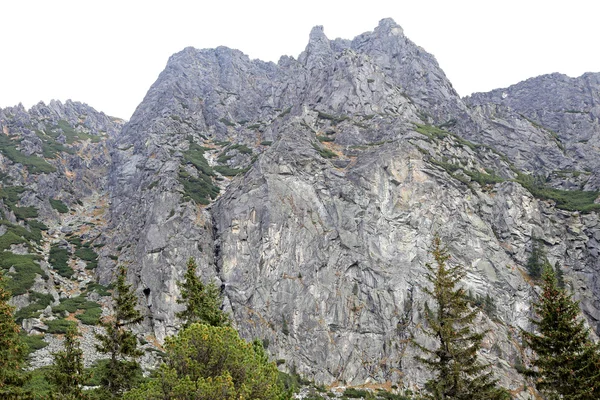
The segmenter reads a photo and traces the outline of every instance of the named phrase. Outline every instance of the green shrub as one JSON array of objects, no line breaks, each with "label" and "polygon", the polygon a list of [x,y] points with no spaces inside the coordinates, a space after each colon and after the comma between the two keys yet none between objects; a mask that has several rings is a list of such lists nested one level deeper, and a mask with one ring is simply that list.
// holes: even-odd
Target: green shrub
[{"label": "green shrub", "polygon": [[70,313],[74,313],[78,310],[86,310],[94,308],[100,308],[99,304],[95,302],[87,300],[84,296],[78,296],[70,298],[61,299],[60,304],[52,308],[53,312],[59,312],[66,311]]},{"label": "green shrub", "polygon": [[531,193],[534,197],[545,200],[554,200],[557,208],[572,211],[579,211],[585,213],[597,210],[600,210],[600,205],[594,202],[599,197],[600,192],[596,191],[568,190],[560,190],[545,186],[543,179],[534,176],[518,173],[516,181]]},{"label": "green shrub", "polygon": [[209,199],[215,199],[220,191],[219,187],[213,184],[211,176],[200,173],[198,178],[191,176],[185,169],[181,168],[179,172],[179,182],[184,186],[184,194],[198,203],[206,205],[210,203]]},{"label": "green shrub", "polygon": [[242,174],[248,171],[248,168],[239,169],[231,168],[227,166],[215,166],[214,170],[221,174],[221,175],[231,177],[238,175],[238,174]]},{"label": "green shrub", "polygon": [[313,148],[319,153],[321,157],[329,159],[332,158],[336,158],[337,154],[330,150],[326,148],[321,147],[315,143],[313,143]]},{"label": "green shrub", "polygon": [[273,141],[267,140],[260,142],[260,145],[267,146],[268,146],[272,145]]},{"label": "green shrub", "polygon": [[52,367],[48,366],[35,369],[29,372],[29,378],[23,387],[26,391],[30,391],[32,394],[34,400],[43,400],[50,399],[52,394],[52,387],[46,378],[46,374],[50,371]]},{"label": "green shrub", "polygon": [[365,399],[372,396],[371,393],[365,390],[362,390],[354,388],[346,388],[344,392],[344,396],[348,398],[365,398]]},{"label": "green shrub", "polygon": [[28,348],[28,355],[35,351],[46,347],[49,344],[43,340],[44,335],[36,335],[38,334],[31,335],[27,335],[25,332],[21,331],[19,335],[22,343],[26,344]]},{"label": "green shrub", "polygon": [[51,265],[58,273],[60,275],[69,279],[74,273],[73,269],[68,265],[70,254],[68,250],[59,247],[55,245],[53,245],[50,250],[49,256],[49,260],[48,260]]},{"label": "green shrub", "polygon": [[74,255],[79,258],[86,262],[86,269],[93,269],[97,267],[98,263],[98,255],[95,251],[88,247],[83,247],[76,250]]},{"label": "green shrub", "polygon": [[0,267],[7,272],[12,266],[15,270],[15,274],[7,273],[6,276],[10,278],[7,280],[6,289],[10,291],[13,296],[24,294],[30,289],[34,282],[36,274],[38,274],[44,277],[46,276],[36,261],[40,259],[40,256],[34,255],[19,255],[4,251],[0,260]]},{"label": "green shrub", "polygon": [[99,307],[94,307],[96,308],[91,308],[87,309],[81,314],[77,314],[76,317],[78,319],[83,323],[87,325],[97,325],[99,322],[102,313],[102,309]]},{"label": "green shrub", "polygon": [[48,327],[48,331],[46,332],[53,334],[65,334],[69,327],[73,327],[77,324],[73,321],[69,321],[64,319],[56,319],[49,321],[45,321]]},{"label": "green shrub", "polygon": [[109,286],[105,286],[95,282],[92,282],[87,285],[86,291],[89,292],[95,291],[97,293],[101,296],[111,296],[111,292],[107,291],[112,288]]},{"label": "green shrub", "polygon": [[7,249],[12,245],[14,245],[26,242],[23,237],[19,236],[13,232],[9,230],[3,234],[0,238],[0,251],[3,251]]},{"label": "green shrub", "polygon": [[17,142],[13,140],[15,137],[1,134],[0,137],[0,152],[14,163],[23,164],[31,174],[48,173],[55,172],[56,168],[51,165],[44,159],[33,155],[28,156],[19,151],[16,146]]},{"label": "green shrub", "polygon": [[66,204],[65,205],[62,201],[50,198],[49,201],[52,207],[60,213],[68,213],[69,209]]},{"label": "green shrub", "polygon": [[26,207],[22,207],[14,206],[12,209],[13,213],[14,211],[15,217],[19,220],[26,220],[30,218],[37,218],[38,216],[38,212],[36,208],[31,206]]},{"label": "green shrub", "polygon": [[35,291],[29,293],[29,298],[30,304],[18,310],[15,314],[15,321],[20,322],[24,319],[30,318],[34,318],[39,316],[41,311],[51,304],[54,300],[53,296],[49,294],[43,294]]}]

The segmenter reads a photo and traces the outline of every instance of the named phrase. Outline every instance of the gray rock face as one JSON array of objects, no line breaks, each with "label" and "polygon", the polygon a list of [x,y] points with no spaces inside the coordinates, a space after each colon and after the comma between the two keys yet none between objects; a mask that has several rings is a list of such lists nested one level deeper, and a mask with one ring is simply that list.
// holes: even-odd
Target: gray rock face
[{"label": "gray rock face", "polygon": [[[499,124],[515,126],[516,119],[533,124],[539,130],[545,131],[546,141],[539,133],[530,145],[535,154],[522,154],[537,160],[538,173],[543,173],[555,182],[556,186],[569,187],[569,181],[574,186],[579,186],[589,190],[596,190],[600,187],[598,173],[600,161],[596,155],[600,140],[600,73],[587,73],[577,78],[572,78],[559,74],[553,74],[533,78],[504,89],[497,89],[488,93],[477,93],[466,99],[466,103],[487,117],[497,119]],[[512,140],[497,139],[488,138],[489,143],[494,141],[503,152]],[[526,143],[513,145],[513,149],[523,149]],[[513,127],[511,139],[517,134],[524,135]],[[551,152],[552,142],[559,146]],[[577,179],[583,171],[585,179]],[[565,174],[571,179],[564,181]],[[557,172],[564,176],[557,177]]]},{"label": "gray rock face", "polygon": [[[520,173],[543,175],[552,186],[565,189],[597,188],[598,162],[592,151],[598,132],[598,77],[592,73],[576,79],[553,76],[536,78],[507,89],[460,99],[433,57],[407,39],[400,27],[388,18],[375,29],[350,40],[328,40],[322,27],[312,29],[306,49],[297,59],[283,56],[277,64],[251,60],[239,51],[221,47],[204,51],[188,48],[174,55],[122,131],[114,121],[98,117],[81,119],[83,104],[37,106],[28,112],[21,107],[3,110],[2,129],[20,129],[23,154],[43,154],[44,143],[27,118],[48,121],[67,130],[54,139],[67,144],[74,133],[60,121],[89,136],[106,132],[107,141],[77,141],[77,154],[65,158],[66,164],[52,162],[63,176],[79,183],[70,204],[76,211],[71,217],[55,215],[43,198],[67,198],[63,183],[45,173],[28,180],[32,193],[23,195],[20,204],[45,206],[55,218],[53,243],[94,220],[98,224],[84,234],[102,244],[95,277],[108,284],[118,263],[127,265],[147,318],[138,333],[159,341],[178,330],[178,281],[182,279],[187,258],[196,257],[204,279],[214,279],[222,286],[226,307],[244,337],[264,339],[272,356],[318,382],[422,384],[428,375],[413,359],[415,351],[408,339],[417,332],[426,300],[424,273],[433,234],[439,233],[451,251],[453,263],[463,264],[469,272],[465,283],[474,297],[489,295],[495,300],[495,315],[479,313],[477,327],[489,330],[480,356],[496,366],[503,385],[525,396],[523,380],[513,367],[522,359],[517,327],[528,328],[536,289],[524,270],[534,239],[541,239],[550,263],[560,263],[592,328],[600,332],[598,257],[600,235],[597,211],[586,214],[558,209],[551,200],[539,200],[513,179]],[[24,170],[2,158],[9,176],[20,180]],[[79,267],[77,279],[90,280]],[[80,284],[64,282],[74,292]],[[84,196],[83,205],[75,206],[77,197]]]}]

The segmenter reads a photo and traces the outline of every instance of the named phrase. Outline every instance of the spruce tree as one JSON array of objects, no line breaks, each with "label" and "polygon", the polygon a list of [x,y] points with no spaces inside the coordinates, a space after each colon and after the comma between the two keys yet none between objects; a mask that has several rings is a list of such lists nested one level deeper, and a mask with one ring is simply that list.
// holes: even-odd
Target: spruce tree
[{"label": "spruce tree", "polygon": [[27,399],[31,397],[30,393],[22,388],[26,382],[27,376],[22,370],[25,361],[26,353],[26,346],[21,341],[19,337],[20,327],[15,323],[14,316],[14,308],[8,303],[11,297],[10,293],[4,287],[4,277],[0,272],[0,399]]},{"label": "spruce tree", "polygon": [[526,374],[535,378],[536,388],[551,399],[578,399],[585,400],[600,399],[600,346],[591,342],[589,335],[589,330],[585,326],[578,304],[566,290],[559,288],[557,279],[551,267],[547,267],[544,272],[542,278],[542,293],[540,299],[532,306],[538,318],[530,320],[537,328],[537,332],[529,332],[522,330],[525,345],[534,351],[533,369],[526,370]]},{"label": "spruce tree", "polygon": [[64,350],[53,354],[54,358],[54,365],[47,375],[47,379],[53,386],[52,399],[59,400],[76,400],[89,398],[82,392],[82,386],[87,378],[84,368],[83,361],[83,353],[80,347],[77,337],[79,333],[76,326],[68,327],[65,337],[64,346]]},{"label": "spruce tree", "polygon": [[213,326],[225,326],[229,325],[229,318],[227,314],[221,310],[222,299],[219,290],[213,282],[204,284],[197,275],[197,266],[194,258],[190,258],[187,263],[187,267],[184,282],[177,282],[181,292],[181,299],[176,300],[180,304],[184,304],[186,308],[181,312],[175,315],[182,320],[184,328],[193,323],[201,323]]},{"label": "spruce tree", "polygon": [[97,334],[96,337],[100,344],[96,345],[98,351],[111,357],[102,369],[101,374],[101,395],[107,398],[117,398],[135,385],[140,372],[140,367],[136,360],[144,353],[137,348],[137,341],[135,335],[131,332],[130,327],[144,320],[141,314],[136,308],[137,298],[130,285],[126,283],[126,270],[122,265],[118,271],[116,284],[113,295],[114,309],[112,316],[100,324],[106,329],[106,334]]},{"label": "spruce tree", "polygon": [[510,398],[507,391],[497,386],[497,381],[493,377],[488,365],[481,363],[477,358],[477,352],[480,348],[484,334],[473,332],[472,323],[479,310],[469,308],[469,300],[465,289],[459,286],[466,273],[461,266],[450,266],[446,264],[450,257],[437,234],[433,240],[432,253],[436,265],[426,264],[427,271],[426,276],[432,287],[427,287],[422,290],[431,297],[434,307],[425,309],[425,319],[428,327],[422,327],[422,332],[437,341],[437,348],[431,349],[413,340],[414,345],[424,353],[424,357],[419,356],[415,358],[433,373],[433,378],[426,382],[425,388],[430,399],[463,400],[480,400],[506,399]]}]

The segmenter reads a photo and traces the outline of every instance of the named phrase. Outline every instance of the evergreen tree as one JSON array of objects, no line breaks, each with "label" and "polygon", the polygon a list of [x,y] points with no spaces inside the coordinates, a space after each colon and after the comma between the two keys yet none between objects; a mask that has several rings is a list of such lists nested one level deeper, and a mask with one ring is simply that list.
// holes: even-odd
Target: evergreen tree
[{"label": "evergreen tree", "polygon": [[413,341],[414,345],[427,356],[415,358],[433,372],[434,377],[427,382],[425,387],[430,399],[461,400],[489,400],[510,398],[507,391],[497,386],[497,380],[493,379],[491,371],[485,372],[490,367],[477,360],[477,353],[484,335],[473,331],[471,326],[478,310],[468,308],[469,299],[464,288],[459,286],[466,273],[461,266],[447,266],[450,257],[437,234],[433,240],[432,253],[436,266],[426,264],[427,271],[426,277],[433,287],[423,289],[432,299],[434,307],[425,309],[425,317],[428,327],[422,328],[423,333],[433,338],[439,344],[434,350]]},{"label": "evergreen tree", "polygon": [[558,282],[550,266],[544,270],[542,286],[542,294],[538,302],[532,306],[538,318],[531,321],[537,328],[538,332],[533,332],[522,331],[525,344],[534,351],[535,355],[532,364],[534,368],[526,371],[526,375],[535,377],[537,389],[552,399],[578,399],[585,400],[600,399],[600,346],[592,343],[589,337],[589,333],[580,314],[578,303],[565,290],[558,287]]},{"label": "evergreen tree", "polygon": [[198,323],[193,323],[173,337],[167,338],[165,342],[166,362],[162,364],[152,380],[125,394],[124,399],[129,400],[234,400],[243,399],[266,400],[282,400],[291,398],[291,393],[285,392],[278,378],[278,371],[274,363],[269,362],[262,346],[256,342],[248,343],[239,337],[238,333],[231,327],[216,327]]},{"label": "evergreen tree", "polygon": [[559,289],[565,289],[564,273],[563,272],[559,262],[557,260],[554,267],[554,270],[557,282],[557,285]]},{"label": "evergreen tree", "polygon": [[229,325],[229,318],[227,314],[221,310],[222,299],[219,290],[213,282],[205,285],[197,275],[197,266],[194,258],[190,258],[187,263],[187,267],[184,282],[178,282],[181,292],[181,298],[177,302],[186,306],[186,309],[175,315],[182,320],[184,328],[195,322],[206,324],[212,326],[225,326]]},{"label": "evergreen tree", "polygon": [[531,278],[536,279],[536,280],[540,278],[544,269],[544,267],[547,262],[546,256],[538,238],[532,238],[532,250],[530,255],[527,261],[526,266],[527,271]]},{"label": "evergreen tree", "polygon": [[113,316],[100,323],[106,329],[106,334],[95,334],[100,343],[96,347],[99,352],[110,355],[109,360],[101,370],[101,395],[106,398],[117,398],[123,393],[134,386],[140,373],[140,367],[136,360],[144,353],[138,349],[135,335],[131,332],[130,327],[142,321],[143,317],[139,311],[135,308],[137,304],[137,298],[130,285],[126,283],[126,270],[122,265],[118,271],[117,279],[113,296],[114,307]]},{"label": "evergreen tree", "polygon": [[47,380],[54,386],[53,391],[52,398],[58,400],[77,400],[89,398],[82,392],[82,386],[87,378],[84,368],[83,361],[83,353],[80,347],[77,337],[79,333],[76,326],[68,327],[65,337],[64,346],[64,350],[53,354],[54,358],[54,365],[47,375]]},{"label": "evergreen tree", "polygon": [[26,346],[20,340],[19,335],[20,327],[15,323],[14,316],[14,308],[8,303],[11,297],[9,292],[4,289],[4,277],[0,272],[0,399],[26,399],[31,398],[31,394],[23,389],[23,386],[26,382],[27,376],[22,370],[26,355]]}]

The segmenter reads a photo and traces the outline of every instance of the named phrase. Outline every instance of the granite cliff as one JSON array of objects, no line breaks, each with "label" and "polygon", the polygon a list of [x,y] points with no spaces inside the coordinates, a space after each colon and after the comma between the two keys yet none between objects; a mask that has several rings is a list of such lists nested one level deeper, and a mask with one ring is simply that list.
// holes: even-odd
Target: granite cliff
[{"label": "granite cliff", "polygon": [[[124,124],[78,103],[39,105],[26,112],[21,106],[1,111],[4,139],[16,144],[13,153],[2,152],[3,189],[10,185],[26,188],[16,196],[3,195],[4,225],[28,227],[35,217],[19,219],[9,207],[32,207],[38,210],[36,218],[48,226],[35,246],[11,243],[4,251],[42,255],[36,278],[35,290],[28,286],[15,302],[25,308],[33,291],[53,294],[52,304],[80,293],[102,304],[102,296],[88,288],[109,284],[117,264],[126,265],[147,318],[138,333],[153,344],[178,330],[177,281],[182,279],[185,262],[191,255],[197,259],[205,279],[214,279],[222,286],[226,307],[244,337],[262,339],[275,360],[317,382],[421,384],[427,375],[413,360],[414,350],[407,342],[422,319],[424,271],[433,234],[438,232],[451,250],[452,262],[467,266],[467,285],[475,301],[490,296],[495,306],[480,313],[478,327],[489,330],[481,356],[493,363],[503,385],[524,396],[523,380],[514,368],[526,357],[519,343],[518,327],[529,328],[530,302],[537,292],[524,267],[534,245],[540,242],[550,262],[561,266],[592,328],[599,333],[600,312],[598,191],[599,87],[598,73],[572,79],[558,74],[534,78],[511,87],[460,99],[433,56],[410,41],[395,22],[386,18],[373,30],[350,40],[328,40],[321,26],[312,29],[306,49],[298,58],[282,57],[277,64],[251,60],[239,51],[223,47],[205,50],[187,48],[173,56],[129,121]],[[51,282],[57,274],[48,258],[52,243],[63,246],[76,273],[64,282],[72,289],[59,296]],[[35,172],[18,157],[32,157],[51,168]],[[43,314],[23,321],[37,326],[55,315],[48,307]],[[85,270],[82,248],[98,254],[93,267]],[[53,209],[49,199],[62,201],[69,210],[63,214]],[[44,146],[52,139],[56,142],[54,159]]]}]

